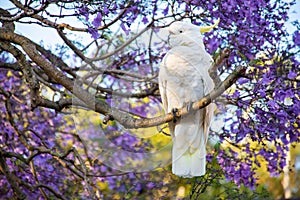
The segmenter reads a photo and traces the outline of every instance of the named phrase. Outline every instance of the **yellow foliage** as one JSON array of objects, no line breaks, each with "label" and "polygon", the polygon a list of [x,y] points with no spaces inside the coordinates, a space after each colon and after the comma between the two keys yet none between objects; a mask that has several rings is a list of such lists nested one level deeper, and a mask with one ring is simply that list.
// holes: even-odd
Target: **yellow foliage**
[{"label": "yellow foliage", "polygon": [[9,77],[13,76],[13,73],[10,71],[7,72],[7,77]]},{"label": "yellow foliage", "polygon": [[107,182],[106,181],[102,182],[104,181],[97,181],[97,183],[96,183],[98,187],[99,187],[101,191],[108,191],[109,190],[109,186]]}]

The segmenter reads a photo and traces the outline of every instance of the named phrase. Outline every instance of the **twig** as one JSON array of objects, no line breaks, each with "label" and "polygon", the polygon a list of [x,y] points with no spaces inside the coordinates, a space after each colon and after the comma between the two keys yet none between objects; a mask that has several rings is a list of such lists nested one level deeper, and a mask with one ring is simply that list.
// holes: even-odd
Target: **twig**
[{"label": "twig", "polygon": [[14,196],[19,200],[19,199],[22,200],[27,199],[26,195],[25,194],[21,189],[17,183],[14,179],[14,175],[9,171],[9,167],[7,165],[5,158],[2,154],[2,151],[0,151],[0,170],[5,176],[7,180],[11,186],[13,190]]},{"label": "twig", "polygon": [[33,187],[40,188],[45,188],[55,195],[57,198],[64,200],[66,200],[66,198],[62,195],[57,192],[51,187],[47,185],[43,184],[38,184]]},{"label": "twig", "polygon": [[221,82],[221,80],[218,73],[218,67],[223,64],[225,60],[230,54],[230,49],[226,48],[225,48],[216,59],[212,66],[210,67],[209,72],[210,77],[211,77],[215,84],[215,86],[218,86]]}]

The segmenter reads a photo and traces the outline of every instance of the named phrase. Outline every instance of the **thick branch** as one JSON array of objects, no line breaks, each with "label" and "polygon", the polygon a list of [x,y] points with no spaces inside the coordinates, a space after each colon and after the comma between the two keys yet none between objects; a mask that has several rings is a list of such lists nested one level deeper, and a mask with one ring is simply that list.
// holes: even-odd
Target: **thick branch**
[{"label": "thick branch", "polygon": [[[236,82],[236,80],[244,74],[246,70],[246,68],[242,66],[238,67],[237,67],[235,71],[226,78],[218,87],[208,94],[196,102],[194,102],[192,107],[193,108],[188,111],[186,107],[182,108],[179,108],[176,117],[181,117],[186,115],[195,110],[197,110],[205,107],[208,105],[225,91],[232,85]],[[173,114],[171,113],[166,114],[166,115],[153,118],[143,119],[136,119],[118,111],[112,110],[114,111],[110,114],[112,118],[120,122],[126,128],[135,128],[150,127],[159,125],[173,120]],[[97,110],[97,104],[96,106],[96,112]]]},{"label": "thick branch", "polygon": [[19,64],[19,66],[24,74],[27,82],[28,82],[31,89],[35,90],[39,88],[38,82],[37,82],[36,78],[33,73],[32,68],[29,62],[27,62],[25,55],[17,48],[9,43],[7,42],[0,42],[0,48],[6,51],[11,53],[17,60]]},{"label": "thick branch", "polygon": [[[60,84],[88,105],[88,107],[93,108],[95,104],[94,96],[87,91],[83,89],[76,85],[74,81],[66,76],[59,70],[54,67],[51,62],[44,59],[36,49],[36,44],[27,38],[4,29],[0,29],[0,40],[4,40],[12,42],[21,45],[23,49],[31,59],[34,62],[43,69],[48,76],[53,78],[58,84]],[[103,102],[98,102],[98,106],[100,113],[108,114],[109,110],[108,105]]]},{"label": "thick branch", "polygon": [[18,63],[8,63],[0,62],[0,68],[13,70],[16,71],[21,71],[21,69]]},{"label": "thick branch", "polygon": [[1,8],[0,7],[0,22],[2,23],[2,27],[11,31],[14,31],[15,29],[14,23],[10,21],[6,21],[2,19],[1,19],[2,17],[9,18],[11,17],[11,15],[8,11]]},{"label": "thick branch", "polygon": [[70,68],[61,58],[54,54],[49,50],[44,49],[44,48],[37,44],[35,44],[38,51],[44,56],[51,62],[62,70],[70,74],[71,76],[76,77],[76,75],[75,71],[79,70],[76,68]]}]

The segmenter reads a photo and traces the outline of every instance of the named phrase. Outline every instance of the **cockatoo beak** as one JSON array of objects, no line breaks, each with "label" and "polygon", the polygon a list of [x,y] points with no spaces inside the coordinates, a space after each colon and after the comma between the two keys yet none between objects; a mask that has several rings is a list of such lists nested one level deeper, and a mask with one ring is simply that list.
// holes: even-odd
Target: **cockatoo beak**
[{"label": "cockatoo beak", "polygon": [[200,32],[203,33],[210,32],[214,27],[215,29],[216,25],[217,27],[220,21],[220,18],[218,18],[218,19],[214,24],[210,26],[200,27]]}]

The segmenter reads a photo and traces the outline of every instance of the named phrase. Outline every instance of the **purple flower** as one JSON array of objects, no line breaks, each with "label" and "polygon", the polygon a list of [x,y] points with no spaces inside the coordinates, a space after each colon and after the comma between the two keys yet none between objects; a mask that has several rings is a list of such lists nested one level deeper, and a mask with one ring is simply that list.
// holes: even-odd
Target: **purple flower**
[{"label": "purple flower", "polygon": [[87,22],[89,19],[89,12],[87,7],[80,7],[78,10],[80,14],[84,16],[86,19]]},{"label": "purple flower", "polygon": [[129,35],[130,31],[131,30],[126,28],[124,23],[120,23],[122,24],[120,25],[122,29],[125,33],[127,35]]},{"label": "purple flower", "polygon": [[293,40],[295,45],[300,46],[300,31],[298,30],[294,32],[293,36]]},{"label": "purple flower", "polygon": [[266,97],[266,93],[264,89],[259,89],[258,91],[261,97],[264,97],[262,98]]},{"label": "purple flower", "polygon": [[206,157],[207,162],[211,162],[213,158],[213,155],[211,154],[207,154]]},{"label": "purple flower", "polygon": [[147,185],[147,189],[151,190],[152,189],[156,186],[155,185],[153,182],[148,182],[150,183],[147,183],[146,187]]},{"label": "purple flower", "polygon": [[137,191],[141,191],[143,189],[141,184],[139,182],[135,187],[136,192]]},{"label": "purple flower", "polygon": [[290,142],[295,142],[299,140],[300,133],[296,133],[298,132],[289,134],[290,138]]},{"label": "purple flower", "polygon": [[[293,78],[297,77],[297,73],[293,71],[290,71],[287,77],[290,79],[295,79]],[[300,38],[299,39],[300,41]]]},{"label": "purple flower", "polygon": [[233,98],[237,98],[241,95],[240,94],[239,90],[235,90],[235,91],[232,95],[231,97]]},{"label": "purple flower", "polygon": [[168,15],[169,9],[169,5],[167,5],[167,7],[163,10],[162,14],[165,16]]},{"label": "purple flower", "polygon": [[92,38],[96,40],[97,39],[101,36],[100,35],[98,31],[99,30],[97,30],[94,28],[88,27],[88,32],[91,34]]},{"label": "purple flower", "polygon": [[101,26],[102,20],[102,16],[101,12],[99,12],[96,17],[93,21],[92,23],[95,28],[97,28]]},{"label": "purple flower", "polygon": [[146,24],[149,22],[147,16],[145,15],[142,20],[143,23]]},{"label": "purple flower", "polygon": [[245,84],[245,83],[249,82],[249,80],[245,78],[241,78],[239,79],[238,80],[238,84],[241,85]]},{"label": "purple flower", "polygon": [[109,14],[109,9],[105,6],[103,9],[103,13],[106,15]]},{"label": "purple flower", "polygon": [[271,79],[271,78],[268,74],[264,74],[261,82],[263,85],[266,85],[270,83]]},{"label": "purple flower", "polygon": [[269,100],[271,101],[267,101],[269,102],[267,103],[270,108],[275,108],[273,109],[279,108],[279,107],[275,100]]}]

